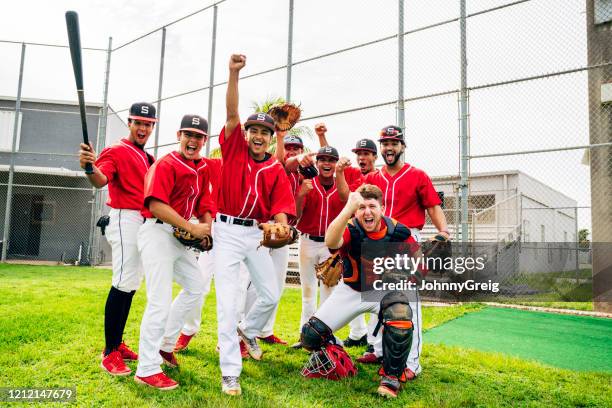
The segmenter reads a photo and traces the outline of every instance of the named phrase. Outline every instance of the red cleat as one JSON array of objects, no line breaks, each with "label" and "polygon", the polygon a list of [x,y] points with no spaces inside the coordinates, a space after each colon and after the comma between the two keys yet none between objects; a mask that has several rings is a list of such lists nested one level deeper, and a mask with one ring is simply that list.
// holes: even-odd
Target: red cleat
[{"label": "red cleat", "polygon": [[240,340],[240,343],[239,341],[241,355],[243,359],[247,359],[250,358],[250,354],[249,353],[246,344],[242,341],[244,340]]},{"label": "red cleat", "polygon": [[272,335],[265,337],[258,337],[260,340],[268,344],[278,344],[285,345],[289,344],[285,341],[272,334]]},{"label": "red cleat", "polygon": [[123,342],[119,345],[118,349],[123,359],[124,360],[133,361],[137,361],[138,359],[138,354],[133,351]]},{"label": "red cleat", "polygon": [[195,335],[186,335],[181,333],[175,345],[174,352],[179,352],[184,350],[187,349],[189,343],[194,336]]},{"label": "red cleat", "polygon": [[134,377],[135,382],[149,386],[163,391],[170,390],[177,388],[179,384],[167,376],[163,372],[157,374],[145,377],[141,377],[137,376]]},{"label": "red cleat", "polygon": [[101,362],[101,367],[110,374],[114,376],[126,376],[131,374],[131,369],[126,366],[121,356],[120,352],[116,350],[112,352],[103,358]]},{"label": "red cleat", "polygon": [[173,352],[167,352],[160,350],[159,353],[161,356],[164,362],[168,367],[175,368],[179,366],[179,364]]},{"label": "red cleat", "polygon": [[407,367],[404,371],[404,375],[402,379],[404,379],[407,381],[411,381],[415,380],[417,376],[413,371],[408,368]]},{"label": "red cleat", "polygon": [[362,357],[358,358],[356,361],[363,364],[379,364],[382,360],[382,358],[378,357],[373,353],[365,352]]}]

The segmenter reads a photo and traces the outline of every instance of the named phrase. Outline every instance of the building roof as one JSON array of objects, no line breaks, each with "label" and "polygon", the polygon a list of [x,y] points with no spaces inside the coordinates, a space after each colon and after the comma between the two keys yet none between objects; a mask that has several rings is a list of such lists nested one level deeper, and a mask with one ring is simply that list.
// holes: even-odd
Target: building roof
[{"label": "building roof", "polygon": [[[77,171],[60,167],[62,168],[52,167],[45,167],[29,166],[15,165],[14,170],[18,173],[24,173],[39,174],[59,176],[84,178],[86,177],[84,171]],[[0,164],[0,172],[8,172],[10,166],[6,164]]]},{"label": "building roof", "polygon": [[[79,106],[78,101],[74,100],[69,101],[61,100],[42,99],[34,98],[25,98],[21,97],[21,102],[39,103],[59,105]],[[86,106],[93,107],[97,107],[102,108],[103,104],[99,102],[86,101]],[[0,96],[0,100],[9,101],[16,101],[16,97],[12,96]]]}]

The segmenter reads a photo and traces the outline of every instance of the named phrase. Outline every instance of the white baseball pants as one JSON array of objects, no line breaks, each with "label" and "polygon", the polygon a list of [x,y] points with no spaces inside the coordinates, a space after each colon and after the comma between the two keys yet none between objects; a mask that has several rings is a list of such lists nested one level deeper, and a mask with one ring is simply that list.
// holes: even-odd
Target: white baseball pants
[{"label": "white baseball pants", "polygon": [[[311,240],[305,236],[300,237],[299,256],[299,267],[300,281],[302,293],[302,308],[300,324],[300,328],[304,325],[315,312],[317,308],[317,289],[319,286],[319,282],[316,276],[315,265],[328,259],[331,255],[327,247],[324,242],[316,242]],[[333,291],[333,288],[321,283],[320,286],[320,296],[319,307],[323,304]]]},{"label": "white baseball pants", "polygon": [[[249,227],[221,222],[218,214],[214,230],[215,259],[215,280],[217,304],[219,354],[222,376],[239,376],[242,369],[242,360],[239,348],[239,340],[237,336],[238,318],[237,310],[240,293],[240,283],[239,278],[240,262],[244,262],[256,291],[257,299],[241,324],[241,329],[247,337],[254,338],[259,334],[274,311],[280,297],[280,290],[274,266],[268,248],[260,247],[260,241],[263,235],[256,225]],[[229,222],[234,218],[228,217]]]},{"label": "white baseball pants", "polygon": [[105,236],[112,250],[112,286],[121,291],[126,292],[130,292],[139,289],[143,276],[143,269],[137,243],[138,230],[143,224],[144,219],[139,210],[121,209],[116,209],[112,208],[109,213],[110,220],[105,232]]},{"label": "white baseball pants", "polygon": [[[280,289],[280,298],[285,286],[289,257],[289,247],[285,246],[277,249],[270,249],[270,255],[273,263],[278,285]],[[251,281],[249,272],[245,269],[240,272],[241,278],[241,285],[245,290],[245,299],[243,312],[240,318],[242,320],[253,306],[257,298],[255,287]],[[268,337],[274,333],[274,326],[279,305],[278,303],[272,314],[257,337]]]},{"label": "white baseball pants", "polygon": [[[380,302],[366,302],[362,300],[361,293],[352,289],[341,281],[336,287],[334,291],[324,304],[313,315],[328,325],[333,332],[339,330],[356,317],[364,313],[373,313],[377,315],[380,307]],[[420,374],[421,368],[419,360],[422,349],[421,333],[420,330],[422,318],[421,313],[421,303],[417,294],[416,301],[409,303],[413,313],[413,317],[412,321],[414,326],[412,346],[407,359],[407,367],[417,374]],[[375,338],[373,344],[375,353],[378,357],[382,357],[382,329]]]},{"label": "white baseball pants", "polygon": [[[194,253],[176,240],[172,234],[172,227],[167,224],[157,224],[155,219],[148,219],[140,228],[138,235],[138,246],[144,266],[147,295],[147,303],[140,329],[139,360],[136,375],[142,377],[153,375],[162,372],[161,367],[162,360],[158,350],[172,351],[184,322],[185,315],[190,310],[202,299],[204,288],[204,281]],[[179,301],[172,303],[172,285],[173,279],[182,286],[184,294]]]}]

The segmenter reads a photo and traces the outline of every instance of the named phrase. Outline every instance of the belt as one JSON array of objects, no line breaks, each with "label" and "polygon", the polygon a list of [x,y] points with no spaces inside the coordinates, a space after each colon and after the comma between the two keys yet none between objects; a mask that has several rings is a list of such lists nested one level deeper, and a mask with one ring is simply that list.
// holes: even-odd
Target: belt
[{"label": "belt", "polygon": [[[159,219],[156,219],[155,223],[158,224],[164,224],[164,222]],[[144,223],[150,218],[144,218],[143,220],[143,224]],[[150,219],[152,219],[151,217]]]},{"label": "belt", "polygon": [[251,219],[244,219],[233,217],[232,217],[222,214],[219,215],[219,220],[226,223],[248,227],[250,227],[254,225],[255,224],[255,220]]},{"label": "belt", "polygon": [[309,234],[305,234],[303,233],[302,235],[311,240],[315,242],[325,242],[325,237],[323,236],[314,236]]}]

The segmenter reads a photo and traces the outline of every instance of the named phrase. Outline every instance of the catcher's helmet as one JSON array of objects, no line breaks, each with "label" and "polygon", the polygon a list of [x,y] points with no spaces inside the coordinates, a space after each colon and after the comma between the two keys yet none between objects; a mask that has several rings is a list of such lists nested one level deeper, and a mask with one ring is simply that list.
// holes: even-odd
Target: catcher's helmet
[{"label": "catcher's helmet", "polygon": [[397,140],[404,144],[405,144],[404,139],[404,134],[402,128],[394,125],[390,125],[381,129],[378,142],[382,142],[386,140]]},{"label": "catcher's helmet", "polygon": [[312,353],[311,357],[302,369],[301,373],[304,377],[311,378],[325,378],[331,380],[339,380],[345,377],[357,375],[357,369],[350,357],[342,347],[334,344],[328,344],[320,350]]},{"label": "catcher's helmet", "polygon": [[269,129],[273,134],[275,131],[274,119],[269,115],[265,113],[254,113],[248,117],[244,125],[245,130],[254,125],[259,125]]}]

